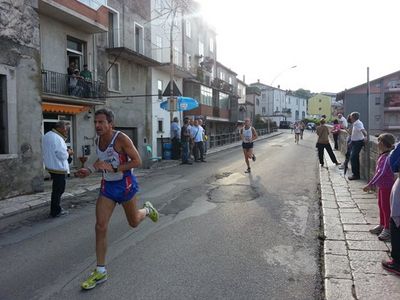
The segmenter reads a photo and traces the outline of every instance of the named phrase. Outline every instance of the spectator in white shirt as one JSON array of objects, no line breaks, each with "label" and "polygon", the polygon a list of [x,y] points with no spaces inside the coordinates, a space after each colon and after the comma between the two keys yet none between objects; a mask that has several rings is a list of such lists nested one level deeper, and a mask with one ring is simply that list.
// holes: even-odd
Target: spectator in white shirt
[{"label": "spectator in white shirt", "polygon": [[199,124],[198,120],[196,119],[195,118],[193,126],[191,128],[191,135],[194,141],[194,148],[193,150],[194,154],[195,162],[206,162],[204,159],[204,146],[203,137],[204,129]]},{"label": "spectator in white shirt", "polygon": [[352,125],[351,142],[351,150],[350,157],[351,167],[353,175],[348,177],[349,180],[356,180],[360,179],[360,168],[359,155],[362,148],[367,140],[367,132],[364,127],[363,123],[359,120],[359,116],[360,116],[358,112],[352,112],[350,116],[351,116]]},{"label": "spectator in white shirt", "polygon": [[50,174],[53,181],[52,186],[50,216],[57,217],[69,213],[65,210],[60,207],[61,197],[65,190],[66,180],[66,176],[69,172],[68,157],[73,154],[72,149],[68,149],[65,142],[68,136],[69,124],[63,121],[60,121],[55,124],[55,128],[44,135],[42,141],[43,159],[46,169]]},{"label": "spectator in white shirt", "polygon": [[348,127],[348,123],[346,118],[340,113],[336,116],[338,116],[338,120],[340,125],[342,129],[347,129]]}]

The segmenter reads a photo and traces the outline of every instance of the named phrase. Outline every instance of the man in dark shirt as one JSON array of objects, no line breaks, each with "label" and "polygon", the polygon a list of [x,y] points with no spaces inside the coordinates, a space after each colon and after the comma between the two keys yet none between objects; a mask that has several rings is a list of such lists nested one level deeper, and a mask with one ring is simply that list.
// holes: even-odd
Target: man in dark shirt
[{"label": "man in dark shirt", "polygon": [[184,123],[181,129],[181,136],[182,156],[182,164],[191,164],[193,163],[189,162],[189,156],[190,152],[189,148],[190,136],[189,124],[189,120],[190,119],[186,118],[184,119]]}]

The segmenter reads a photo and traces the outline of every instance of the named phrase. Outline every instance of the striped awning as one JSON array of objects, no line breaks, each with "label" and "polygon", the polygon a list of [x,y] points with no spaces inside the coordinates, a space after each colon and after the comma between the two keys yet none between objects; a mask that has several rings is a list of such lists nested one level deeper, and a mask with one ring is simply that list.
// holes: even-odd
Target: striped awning
[{"label": "striped awning", "polygon": [[63,104],[46,102],[42,102],[42,112],[55,113],[70,114],[74,115],[89,110],[88,106],[77,105]]}]

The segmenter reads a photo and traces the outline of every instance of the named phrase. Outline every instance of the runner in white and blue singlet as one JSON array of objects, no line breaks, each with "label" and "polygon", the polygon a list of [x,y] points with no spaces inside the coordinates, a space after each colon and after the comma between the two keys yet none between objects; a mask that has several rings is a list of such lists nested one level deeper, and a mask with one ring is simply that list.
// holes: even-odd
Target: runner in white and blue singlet
[{"label": "runner in white and blue singlet", "polygon": [[250,119],[246,118],[245,121],[243,128],[240,130],[240,134],[242,141],[242,146],[246,164],[248,169],[244,172],[246,173],[250,173],[251,171],[249,159],[256,160],[256,158],[253,152],[253,141],[257,139],[257,134],[255,128],[251,126]]},{"label": "runner in white and blue singlet", "polygon": [[75,175],[82,178],[87,176],[94,171],[101,171],[103,175],[99,198],[96,203],[96,247],[97,267],[85,281],[80,286],[86,290],[94,288],[98,284],[107,280],[107,272],[105,266],[105,262],[107,247],[107,243],[106,239],[108,226],[110,218],[117,203],[122,205],[124,209],[126,217],[130,226],[137,227],[147,216],[154,222],[158,221],[159,215],[157,211],[150,202],[146,202],[141,210],[137,208],[137,199],[135,195],[138,190],[138,184],[136,178],[132,173],[132,169],[141,165],[141,158],[131,139],[125,134],[121,132],[113,130],[114,120],[114,115],[112,111],[107,109],[101,109],[95,112],[95,128],[98,136],[97,145],[97,151],[98,159],[92,167],[79,169]]},{"label": "runner in white and blue singlet", "polygon": [[114,172],[119,166],[124,164],[129,161],[128,155],[125,153],[118,153],[114,148],[115,141],[120,133],[119,131],[114,131],[111,142],[103,152],[99,146],[100,137],[97,141],[97,146],[96,151],[99,161],[103,161],[111,164],[113,168],[113,172],[103,170],[103,178],[101,184],[100,193],[104,196],[120,204],[133,198],[139,189],[136,177],[132,174],[132,170],[128,170],[121,172]]}]

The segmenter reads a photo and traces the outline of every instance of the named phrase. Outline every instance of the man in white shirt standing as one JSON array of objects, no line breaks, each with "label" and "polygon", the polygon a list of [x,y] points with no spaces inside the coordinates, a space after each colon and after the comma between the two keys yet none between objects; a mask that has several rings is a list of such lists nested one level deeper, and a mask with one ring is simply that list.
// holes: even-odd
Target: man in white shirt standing
[{"label": "man in white shirt standing", "polygon": [[53,181],[52,186],[50,216],[53,217],[57,217],[69,213],[60,206],[61,197],[65,190],[66,180],[66,176],[69,172],[69,167],[68,160],[69,156],[73,154],[73,149],[67,149],[65,141],[68,138],[69,124],[63,121],[60,121],[55,124],[55,128],[44,135],[42,141],[43,159],[46,169],[50,174]]},{"label": "man in white shirt standing", "polygon": [[342,129],[347,129],[348,127],[348,123],[346,118],[340,113],[336,116],[338,116],[338,120],[340,125]]},{"label": "man in white shirt standing", "polygon": [[359,116],[360,116],[358,112],[352,112],[350,116],[352,124],[351,143],[352,146],[350,156],[351,167],[353,175],[348,177],[349,180],[356,180],[360,179],[360,169],[359,154],[362,148],[367,140],[367,132],[364,127],[363,123],[359,120]]},{"label": "man in white shirt standing", "polygon": [[194,126],[191,127],[191,137],[193,138],[194,144],[194,148],[193,150],[194,154],[195,162],[206,162],[204,159],[204,150],[203,135],[204,131],[203,127],[199,125],[199,123],[198,119],[194,119]]}]

